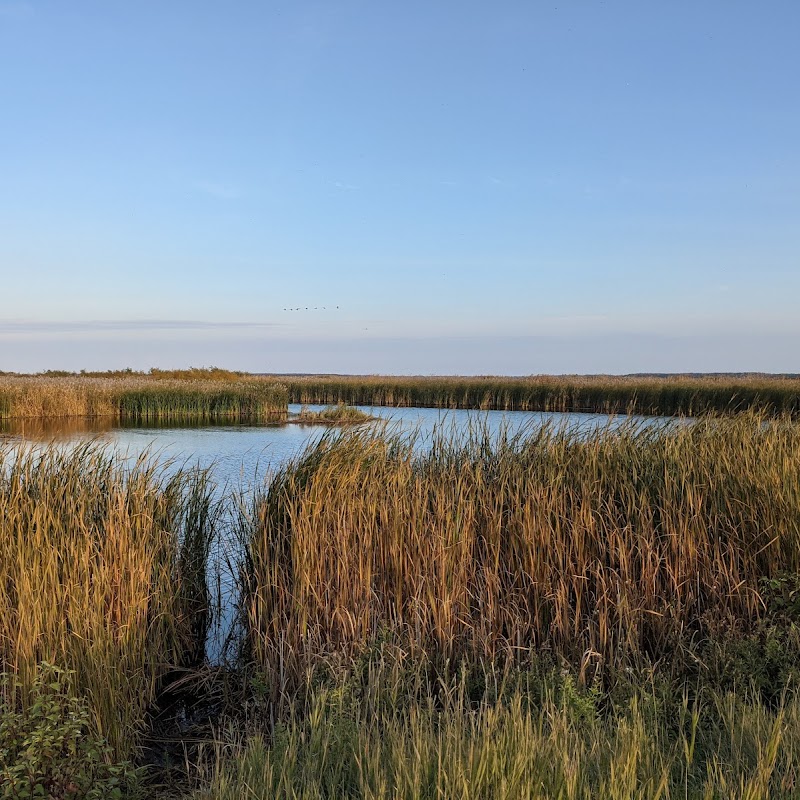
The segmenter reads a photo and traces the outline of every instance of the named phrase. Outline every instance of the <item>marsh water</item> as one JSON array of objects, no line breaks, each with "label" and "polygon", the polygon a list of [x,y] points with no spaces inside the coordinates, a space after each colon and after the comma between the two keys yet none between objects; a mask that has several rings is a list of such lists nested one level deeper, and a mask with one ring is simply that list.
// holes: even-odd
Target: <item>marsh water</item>
[{"label": "marsh water", "polygon": [[[312,424],[260,425],[247,424],[199,425],[164,425],[121,423],[110,418],[66,418],[62,419],[24,419],[0,420],[0,443],[17,441],[38,442],[52,441],[68,444],[93,440],[132,457],[148,452],[159,458],[177,465],[196,465],[209,468],[219,488],[247,488],[265,480],[270,471],[302,452],[307,445],[331,428],[327,425]],[[545,424],[574,428],[581,431],[617,426],[632,418],[599,414],[449,410],[430,408],[358,407],[363,411],[404,431],[419,431],[419,446],[423,447],[437,427],[465,430],[471,425],[485,423],[491,432],[497,433],[504,427],[513,432],[528,426],[538,427]],[[663,423],[664,417],[637,417],[637,421],[645,425]],[[301,406],[289,405],[290,418],[299,413]],[[309,405],[308,410],[317,411],[324,407]]]},{"label": "marsh water", "polygon": [[[265,484],[274,470],[302,452],[306,446],[331,429],[329,425],[311,424],[257,425],[248,424],[163,426],[125,424],[108,418],[84,419],[69,418],[40,420],[0,420],[0,444],[55,442],[68,447],[91,440],[133,459],[145,453],[168,464],[167,469],[196,466],[209,469],[219,498],[234,495],[248,496],[253,488]],[[359,407],[363,411],[403,431],[418,431],[417,446],[423,448],[437,429],[465,431],[472,425],[485,425],[493,435],[504,429],[510,433],[546,425],[586,432],[602,428],[613,428],[631,421],[647,426],[666,424],[666,418],[610,416],[601,414],[448,410],[430,408]],[[214,556],[208,570],[210,583],[217,591],[220,609],[207,646],[209,659],[217,661],[224,656],[224,642],[230,638],[236,609],[236,565],[239,545],[232,533],[231,521],[223,519]],[[290,419],[300,413],[300,405],[289,405]],[[317,411],[324,407],[309,405],[308,410]]]}]

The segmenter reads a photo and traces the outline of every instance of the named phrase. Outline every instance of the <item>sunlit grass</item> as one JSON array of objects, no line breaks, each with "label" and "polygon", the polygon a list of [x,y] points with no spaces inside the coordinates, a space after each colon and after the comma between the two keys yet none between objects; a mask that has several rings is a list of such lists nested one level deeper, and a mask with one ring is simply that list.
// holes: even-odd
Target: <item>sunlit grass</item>
[{"label": "sunlit grass", "polygon": [[522,659],[545,647],[573,661],[607,665],[672,657],[681,638],[692,632],[701,637],[709,621],[727,618],[752,623],[764,610],[759,581],[800,566],[800,426],[749,415],[703,419],[691,425],[648,428],[629,423],[616,430],[568,431],[547,427],[494,438],[480,425],[466,433],[442,431],[420,449],[414,435],[367,427],[324,437],[276,473],[268,490],[240,520],[247,551],[245,583],[251,647],[256,660],[272,673],[276,683],[295,681],[315,658],[330,651],[352,652],[388,630],[413,652],[435,653],[442,659]]},{"label": "sunlit grass", "polygon": [[354,407],[340,404],[330,406],[314,412],[304,405],[298,414],[294,417],[292,421],[308,424],[351,425],[362,424],[376,420],[371,415]]},{"label": "sunlit grass", "polygon": [[95,732],[108,740],[118,755],[129,756],[143,728],[146,712],[166,671],[202,656],[208,602],[205,570],[214,524],[214,508],[206,475],[198,471],[169,473],[145,456],[133,464],[91,445],[71,450],[56,448],[0,448],[0,670],[18,675],[23,688],[30,687],[41,661],[75,672],[72,687],[77,696],[88,698]]},{"label": "sunlit grass", "polygon": [[[215,368],[179,370],[120,371],[71,373],[50,372],[36,376],[0,375],[0,416],[87,415],[148,412],[152,417],[168,414],[201,414],[201,418],[262,415],[283,410],[287,402],[336,406],[400,406],[463,409],[675,415],[758,410],[771,415],[800,413],[800,379],[794,377],[750,375],[593,376],[468,377],[446,376],[339,376],[277,377],[252,375]],[[123,410],[118,399],[127,389],[132,392]]]},{"label": "sunlit grass", "polygon": [[52,378],[40,377],[1,377],[0,382],[0,418],[106,417],[134,421],[161,421],[166,420],[204,422],[231,421],[256,421],[277,422],[285,420],[287,413],[287,391],[285,386],[272,382],[252,380],[175,380],[144,377],[106,379],[81,377]]},{"label": "sunlit grass", "polygon": [[673,708],[665,709],[653,695],[643,691],[609,713],[599,713],[590,695],[548,688],[541,703],[532,704],[528,696],[514,689],[495,702],[469,703],[462,688],[437,703],[431,701],[394,709],[327,689],[315,690],[307,708],[292,711],[270,734],[246,736],[235,730],[219,741],[203,787],[196,792],[194,800],[265,800],[274,798],[457,799],[495,798],[509,800],[678,800],[765,800],[797,797],[800,762],[800,704],[794,696],[776,710],[731,694],[713,695],[704,702],[678,698]]},{"label": "sunlit grass", "polygon": [[216,505],[203,471],[178,471],[145,457],[134,464],[95,446],[0,447],[0,669],[20,677],[23,697],[43,661],[74,672],[70,690],[87,702],[94,733],[107,738],[119,759],[135,754],[165,675],[201,663],[210,603],[206,581],[210,542],[221,514],[230,512],[241,538],[241,621],[244,634],[238,660],[218,670],[227,691],[194,699],[213,715],[213,728],[185,743],[183,789],[192,784],[196,798],[679,798],[799,798],[800,710],[796,694],[800,657],[800,426],[790,418],[750,413],[644,426],[633,421],[605,429],[533,428],[495,433],[478,421],[465,431],[444,427],[427,440],[381,423],[328,432],[275,472],[261,491]]}]

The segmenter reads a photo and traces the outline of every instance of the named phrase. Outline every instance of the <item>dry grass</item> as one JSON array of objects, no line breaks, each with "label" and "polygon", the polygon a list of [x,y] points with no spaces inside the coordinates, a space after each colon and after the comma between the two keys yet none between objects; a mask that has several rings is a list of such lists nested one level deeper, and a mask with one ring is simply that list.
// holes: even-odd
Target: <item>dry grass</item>
[{"label": "dry grass", "polygon": [[213,366],[208,367],[166,370],[153,367],[146,371],[140,371],[129,368],[117,370],[71,372],[63,370],[48,370],[28,377],[46,378],[94,378],[117,379],[144,378],[160,380],[228,381],[233,381],[243,379],[253,379],[248,373],[237,371],[232,371]]},{"label": "dry grass", "polygon": [[574,376],[537,376],[518,378],[489,376],[481,377],[406,377],[376,376],[328,377],[313,376],[288,379],[290,402],[299,403],[402,406],[563,412],[572,411],[666,415],[693,415],[707,411],[727,412],[758,409],[770,414],[800,413],[800,379],[775,376],[714,376],[700,377],[675,375],[659,377]]},{"label": "dry grass", "polygon": [[[630,423],[618,429],[583,432],[547,428],[492,438],[480,424],[467,432],[441,431],[429,441],[375,427],[325,436],[283,468],[240,520],[246,551],[244,606],[257,696],[249,727],[238,718],[232,735],[218,739],[210,767],[199,771],[197,800],[284,798],[507,798],[515,800],[759,799],[800,797],[800,708],[795,685],[800,554],[800,426],[788,419],[749,414],[647,428]],[[777,674],[769,692],[758,682],[771,670]]]},{"label": "dry grass", "polygon": [[95,731],[108,739],[117,754],[128,757],[142,729],[145,711],[155,696],[159,681],[168,669],[194,658],[203,645],[208,604],[205,585],[206,558],[213,529],[214,510],[206,477],[200,472],[169,474],[145,457],[131,465],[103,450],[89,445],[71,451],[50,446],[42,449],[0,448],[0,670],[13,672],[29,687],[42,660],[75,671],[73,692],[89,699]]},{"label": "dry grass", "polygon": [[475,662],[503,657],[518,661],[544,648],[591,667],[675,656],[675,647],[694,632],[701,636],[707,621],[727,618],[752,623],[763,611],[760,580],[800,569],[800,426],[749,415],[731,418],[708,418],[689,426],[646,429],[632,425],[580,434],[547,428],[492,440],[480,426],[467,434],[440,432],[423,452],[413,436],[362,428],[323,438],[282,470],[240,523],[247,544],[246,609],[254,658],[270,673],[274,688],[296,682],[313,660],[332,652],[354,653],[388,631],[410,651]]},{"label": "dry grass", "polygon": [[[792,690],[780,697],[796,671],[800,533],[800,424],[749,414],[647,428],[629,422],[621,428],[578,432],[549,428],[493,436],[478,423],[470,431],[441,430],[428,442],[380,425],[325,435],[283,468],[238,517],[243,539],[243,613],[252,664],[229,677],[242,695],[226,709],[259,730],[233,757],[223,741],[201,798],[439,797],[444,798],[763,798],[800,796],[800,711]],[[173,472],[145,458],[132,465],[93,445],[70,449],[0,447],[0,666],[29,684],[42,660],[76,671],[72,691],[89,700],[93,725],[124,759],[134,751],[159,684],[169,670],[198,661],[206,628],[208,550],[218,513],[203,472]],[[784,671],[771,689],[749,697],[746,682],[758,672]],[[722,624],[734,637],[732,650],[695,647],[714,639]],[[733,681],[714,670],[736,660]],[[636,689],[620,694],[621,675]],[[709,656],[702,670],[686,667]]]},{"label": "dry grass", "polygon": [[265,381],[187,380],[158,379],[147,377],[119,378],[53,377],[0,377],[0,418],[106,417],[139,421],[178,420],[210,422],[228,420],[257,421],[284,421],[287,413],[287,390],[283,385]]},{"label": "dry grass", "polygon": [[347,425],[357,425],[375,421],[376,418],[354,407],[339,404],[326,407],[318,411],[312,411],[304,405],[298,414],[293,417],[291,421],[303,424],[324,424],[340,426]]},{"label": "dry grass", "polygon": [[[498,376],[464,377],[323,376],[291,377],[258,376],[214,368],[150,371],[142,374],[128,370],[76,374],[51,372],[38,376],[12,376],[0,374],[0,417],[62,415],[58,409],[70,409],[70,415],[133,413],[135,404],[128,410],[120,408],[119,395],[126,393],[159,399],[151,401],[151,415],[172,408],[179,414],[201,407],[208,416],[217,403],[219,415],[253,414],[252,402],[264,403],[268,416],[288,403],[359,406],[407,406],[464,409],[693,415],[709,412],[738,412],[755,409],[774,416],[800,413],[800,379],[795,376],[744,375],[694,376],[535,376],[514,378]],[[232,398],[241,396],[241,409]]]}]

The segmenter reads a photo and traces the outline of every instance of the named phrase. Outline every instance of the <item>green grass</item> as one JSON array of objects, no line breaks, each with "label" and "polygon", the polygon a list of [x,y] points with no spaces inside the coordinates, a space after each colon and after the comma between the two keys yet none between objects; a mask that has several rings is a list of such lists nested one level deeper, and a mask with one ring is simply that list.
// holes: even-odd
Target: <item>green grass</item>
[{"label": "green grass", "polygon": [[662,698],[644,688],[623,705],[601,712],[596,696],[571,684],[552,682],[532,702],[531,695],[517,688],[502,692],[499,700],[471,702],[462,682],[446,697],[398,707],[378,703],[369,695],[356,699],[341,689],[315,689],[306,707],[293,709],[269,734],[244,735],[235,729],[219,741],[193,800],[242,800],[348,798],[422,800],[495,798],[509,800],[651,800],[671,798],[685,800],[767,800],[800,796],[800,703],[794,695],[775,709],[731,692],[693,700],[679,696],[665,709]]}]

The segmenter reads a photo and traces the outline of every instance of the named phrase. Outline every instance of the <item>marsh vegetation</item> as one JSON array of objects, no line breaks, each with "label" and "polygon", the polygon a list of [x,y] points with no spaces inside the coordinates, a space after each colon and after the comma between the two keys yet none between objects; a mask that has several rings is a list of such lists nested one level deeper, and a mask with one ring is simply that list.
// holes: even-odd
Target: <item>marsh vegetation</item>
[{"label": "marsh vegetation", "polygon": [[[27,416],[117,414],[131,418],[147,413],[150,418],[193,415],[211,421],[217,418],[275,413],[288,402],[305,405],[348,406],[380,406],[542,412],[691,416],[707,413],[733,413],[751,410],[774,416],[800,413],[800,376],[747,374],[637,376],[579,375],[510,377],[496,376],[292,376],[254,375],[212,367],[183,370],[116,371],[71,373],[51,372],[33,376],[0,375],[0,417]],[[128,403],[121,399],[127,393]]]},{"label": "marsh vegetation", "polygon": [[[750,413],[648,427],[634,421],[602,430],[447,428],[420,447],[417,434],[383,425],[330,430],[274,471],[266,485],[234,496],[213,494],[206,472],[165,467],[147,458],[133,463],[95,445],[72,447],[5,445],[0,460],[0,665],[6,674],[2,730],[35,730],[50,743],[54,736],[34,708],[72,709],[74,723],[58,741],[93,742],[70,786],[97,772],[97,787],[122,777],[127,794],[222,798],[481,798],[787,798],[800,796],[800,632],[800,426],[791,418]],[[214,599],[206,568],[215,532],[224,524],[238,536],[239,634],[224,661],[210,666],[201,656]],[[31,750],[6,750],[0,773],[31,764]],[[153,730],[171,724],[172,745],[153,760]]]},{"label": "marsh vegetation", "polygon": [[88,723],[93,733],[103,738],[117,757],[130,757],[144,728],[147,713],[168,670],[201,662],[209,604],[206,569],[215,513],[207,476],[202,471],[168,471],[152,460],[142,459],[132,464],[95,446],[88,445],[70,450],[49,446],[41,448],[0,448],[0,667],[15,677],[14,691],[4,700],[24,707],[43,662],[66,671],[68,690],[89,703]]},{"label": "marsh vegetation", "polygon": [[325,407],[319,410],[312,410],[307,406],[302,406],[299,412],[290,418],[290,421],[302,424],[322,424],[336,426],[361,425],[376,420],[376,418],[365,412],[354,407],[340,404]]},{"label": "marsh vegetation", "polygon": [[25,418],[36,419],[78,417],[94,418],[103,417],[124,421],[155,422],[161,421],[210,423],[237,420],[280,422],[286,420],[287,390],[282,384],[257,380],[196,379],[123,376],[110,378],[90,377],[0,377],[0,419]]},{"label": "marsh vegetation", "polygon": [[800,380],[796,377],[760,376],[598,376],[535,376],[515,378],[488,376],[479,377],[313,376],[286,379],[291,403],[344,404],[357,406],[409,406],[466,409],[693,416],[701,413],[758,410],[771,415],[800,412]]},{"label": "marsh vegetation", "polygon": [[709,622],[727,619],[755,622],[764,608],[759,582],[800,568],[800,428],[787,420],[771,421],[749,415],[730,419],[708,418],[689,426],[655,428],[632,424],[613,431],[576,432],[547,426],[492,437],[480,424],[466,431],[442,429],[426,449],[417,448],[414,434],[366,427],[323,437],[274,475],[268,489],[242,520],[247,548],[247,606],[253,655],[272,675],[271,686],[299,680],[308,665],[331,648],[353,655],[365,643],[389,632],[412,654],[435,653],[444,662],[519,661],[544,648],[572,662],[589,654],[592,668],[674,656],[688,630],[705,638]]}]

